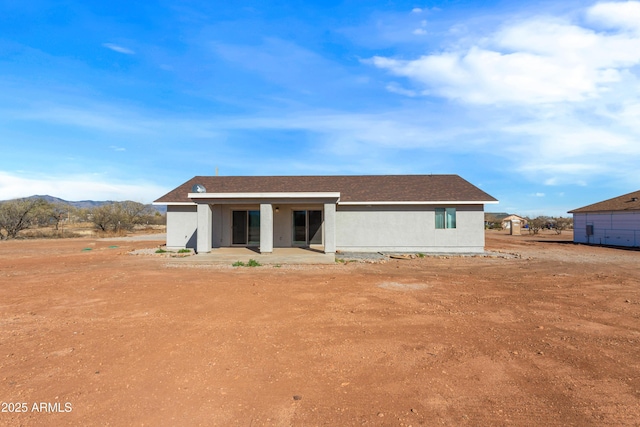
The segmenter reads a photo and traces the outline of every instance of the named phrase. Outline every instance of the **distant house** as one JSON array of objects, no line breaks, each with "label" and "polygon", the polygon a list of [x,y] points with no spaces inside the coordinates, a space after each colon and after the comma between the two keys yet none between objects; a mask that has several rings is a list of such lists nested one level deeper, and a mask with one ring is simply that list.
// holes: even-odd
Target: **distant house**
[{"label": "distant house", "polygon": [[627,194],[590,205],[569,211],[573,215],[574,231],[574,242],[578,243],[597,244],[632,247],[640,247],[640,190],[632,193]]},{"label": "distant house", "polygon": [[261,253],[269,253],[277,247],[309,247],[329,253],[340,251],[367,251],[476,253],[484,251],[484,204],[498,202],[493,197],[456,175],[392,175],[382,176],[196,176],[158,199],[153,204],[167,206],[167,247],[172,248],[193,248],[200,252],[210,252],[220,247],[247,246],[257,247]]},{"label": "distant house", "polygon": [[496,213],[487,212],[485,215],[485,225],[489,226],[498,222],[500,223],[502,229],[510,229],[512,220],[519,220],[521,227],[524,227],[528,222],[526,218],[514,214],[502,213]]}]

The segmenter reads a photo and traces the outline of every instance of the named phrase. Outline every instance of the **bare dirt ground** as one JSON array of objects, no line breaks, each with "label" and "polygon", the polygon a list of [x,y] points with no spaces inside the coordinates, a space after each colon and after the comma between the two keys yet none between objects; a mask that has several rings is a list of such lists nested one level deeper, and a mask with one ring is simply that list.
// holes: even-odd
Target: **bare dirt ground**
[{"label": "bare dirt ground", "polygon": [[640,424],[640,252],[570,244],[571,235],[509,236],[503,232],[487,232],[487,250],[521,255],[517,257],[429,257],[374,264],[354,263],[318,266],[236,268],[199,266],[171,266],[166,256],[129,256],[130,250],[152,247],[154,242],[96,240],[92,238],[0,242],[0,426],[290,426],[421,426],[445,425],[454,426],[631,426]]}]

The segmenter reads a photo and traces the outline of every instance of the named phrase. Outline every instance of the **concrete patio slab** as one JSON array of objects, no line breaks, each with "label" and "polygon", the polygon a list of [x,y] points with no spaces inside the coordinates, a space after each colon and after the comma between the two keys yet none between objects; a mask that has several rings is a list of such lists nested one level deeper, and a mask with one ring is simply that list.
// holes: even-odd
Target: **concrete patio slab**
[{"label": "concrete patio slab", "polygon": [[272,253],[268,254],[261,254],[256,249],[243,247],[241,248],[220,248],[214,249],[209,253],[202,253],[188,257],[178,258],[172,258],[170,262],[180,264],[232,264],[238,261],[245,263],[252,259],[262,264],[331,264],[335,263],[335,254],[326,254],[319,250],[304,248],[274,248]]}]

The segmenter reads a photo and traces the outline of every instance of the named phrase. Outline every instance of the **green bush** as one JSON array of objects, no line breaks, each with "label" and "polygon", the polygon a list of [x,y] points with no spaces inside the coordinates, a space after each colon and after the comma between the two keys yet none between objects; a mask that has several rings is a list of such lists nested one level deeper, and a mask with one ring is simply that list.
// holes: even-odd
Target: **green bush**
[{"label": "green bush", "polygon": [[245,264],[245,263],[241,261],[237,261],[231,265],[234,267],[257,267],[262,265],[257,261],[253,259],[251,259]]}]

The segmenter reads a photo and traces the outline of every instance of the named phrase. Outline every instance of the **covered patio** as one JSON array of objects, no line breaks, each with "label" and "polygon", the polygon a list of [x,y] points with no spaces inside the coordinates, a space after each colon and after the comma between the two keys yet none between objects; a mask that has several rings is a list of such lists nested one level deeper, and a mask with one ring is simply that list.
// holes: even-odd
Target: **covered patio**
[{"label": "covered patio", "polygon": [[188,197],[197,205],[197,253],[202,254],[223,249],[244,249],[251,251],[250,247],[255,247],[260,255],[272,254],[274,250],[303,248],[308,249],[318,245],[325,254],[334,254],[336,250],[336,205],[340,198],[340,192],[280,192],[258,193],[204,193],[189,193]]}]

